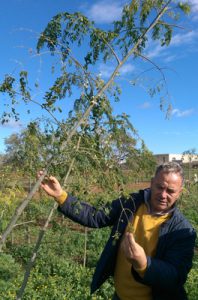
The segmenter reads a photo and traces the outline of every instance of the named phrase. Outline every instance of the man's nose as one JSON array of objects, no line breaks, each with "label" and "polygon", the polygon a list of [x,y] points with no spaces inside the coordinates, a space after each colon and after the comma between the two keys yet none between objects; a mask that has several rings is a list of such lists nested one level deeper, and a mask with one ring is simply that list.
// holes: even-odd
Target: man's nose
[{"label": "man's nose", "polygon": [[161,196],[162,198],[166,198],[167,197],[167,193],[165,189],[163,191],[162,189]]}]

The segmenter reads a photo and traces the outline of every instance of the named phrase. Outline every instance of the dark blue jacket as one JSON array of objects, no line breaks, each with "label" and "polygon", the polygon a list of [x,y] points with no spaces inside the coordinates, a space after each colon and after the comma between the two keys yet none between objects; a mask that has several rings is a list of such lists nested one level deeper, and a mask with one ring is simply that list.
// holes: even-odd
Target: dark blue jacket
[{"label": "dark blue jacket", "polygon": [[[191,268],[196,236],[195,231],[179,210],[175,208],[170,219],[161,225],[155,257],[147,257],[148,265],[146,272],[143,279],[138,274],[134,269],[131,270],[136,280],[152,288],[153,300],[185,300],[187,297],[183,286],[187,278],[187,275]],[[87,203],[81,202],[74,197],[70,196],[68,198],[58,210],[74,221],[82,225],[93,228],[99,228],[107,226],[112,226],[112,231],[96,267],[91,286],[92,293],[101,286],[105,280],[114,274],[117,252],[121,238],[127,225],[129,219],[131,219],[138,208],[144,201],[151,189],[145,189],[131,195],[130,199],[117,199],[104,208],[97,209]]]}]

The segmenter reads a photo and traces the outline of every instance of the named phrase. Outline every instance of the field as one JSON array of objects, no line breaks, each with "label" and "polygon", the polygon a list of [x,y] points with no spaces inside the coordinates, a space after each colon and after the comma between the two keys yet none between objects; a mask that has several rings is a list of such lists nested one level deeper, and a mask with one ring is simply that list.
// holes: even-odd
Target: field
[{"label": "field", "polygon": [[[111,280],[107,282],[91,297],[89,287],[97,260],[109,235],[109,229],[103,229],[99,230],[87,229],[64,218],[56,212],[46,231],[34,265],[31,271],[25,291],[23,299],[28,300],[35,300],[39,299],[52,300],[94,300],[111,299],[113,288]],[[26,268],[31,256],[40,231],[53,204],[53,200],[48,198],[44,195],[39,193],[34,198],[23,213],[13,230],[7,241],[0,256],[0,299],[5,300],[16,299],[16,293],[20,290]],[[3,233],[20,200],[22,195],[20,190],[8,189],[1,194],[1,219],[0,228]],[[197,204],[198,186],[192,186],[189,191],[187,188],[182,196],[179,204],[184,213],[198,231],[198,208]],[[189,276],[186,284],[189,300],[197,300],[198,294],[198,241],[195,250],[194,264]],[[129,189],[137,190],[146,187],[149,182],[132,184]],[[104,197],[108,198],[108,196],[100,195]]]}]

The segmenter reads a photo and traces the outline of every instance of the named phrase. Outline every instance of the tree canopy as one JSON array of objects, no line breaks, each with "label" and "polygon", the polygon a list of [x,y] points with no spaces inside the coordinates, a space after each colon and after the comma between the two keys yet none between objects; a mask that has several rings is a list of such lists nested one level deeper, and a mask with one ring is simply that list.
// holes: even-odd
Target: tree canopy
[{"label": "tree canopy", "polygon": [[[3,101],[7,107],[0,118],[2,123],[8,122],[13,117],[17,122],[21,117],[17,108],[19,103],[24,103],[27,107],[27,113],[31,113],[29,106],[33,103],[41,110],[41,118],[30,124],[30,127],[39,123],[42,142],[38,145],[41,153],[47,152],[41,148],[46,148],[56,160],[64,151],[68,152],[65,148],[72,149],[79,136],[86,137],[82,144],[86,143],[89,149],[94,148],[95,153],[101,152],[99,162],[101,158],[110,159],[117,163],[135,157],[138,151],[137,146],[144,145],[140,153],[146,147],[130,121],[130,117],[124,112],[114,116],[112,99],[118,102],[121,91],[119,81],[121,68],[130,58],[135,62],[140,59],[148,62],[159,71],[160,85],[148,88],[151,95],[159,91],[166,82],[165,77],[161,69],[146,57],[145,50],[150,41],[159,41],[162,48],[169,45],[173,32],[177,27],[173,22],[177,23],[181,14],[188,14],[190,10],[189,4],[184,2],[156,0],[148,1],[135,0],[123,7],[121,20],[116,20],[106,29],[96,27],[95,23],[80,13],[72,13],[65,12],[55,15],[40,35],[36,47],[37,54],[41,55],[43,50],[55,58],[55,63],[51,67],[52,73],[55,72],[56,76],[54,81],[44,93],[43,98],[35,100],[34,91],[39,85],[36,81],[33,87],[28,83],[30,75],[27,70],[21,70],[17,76],[6,75],[0,86],[0,92],[6,96]],[[106,63],[110,62],[115,68],[107,80],[101,77],[96,68],[97,64],[102,62]],[[78,94],[73,101],[73,108],[65,115],[68,97]],[[42,110],[48,113],[47,121],[42,119]],[[161,106],[164,101],[163,96],[160,100]],[[45,154],[44,160],[50,156]],[[130,82],[135,85],[135,80]],[[131,150],[127,150],[127,144]],[[63,164],[65,158],[60,162]]]},{"label": "tree canopy", "polygon": [[[59,175],[64,183],[68,182],[69,174],[74,182],[72,175],[76,174],[77,182],[75,187],[88,190],[89,183],[114,188],[116,183],[119,187],[129,176],[123,176],[126,164],[131,167],[134,180],[146,172],[152,173],[154,165],[152,156],[130,121],[130,116],[125,112],[115,115],[113,111],[113,99],[118,102],[121,91],[119,79],[121,74],[121,69],[130,58],[135,62],[139,59],[149,62],[152,66],[158,70],[162,82],[166,84],[164,75],[160,67],[146,57],[145,52],[149,41],[158,41],[162,47],[168,46],[171,40],[173,31],[178,29],[177,24],[180,15],[189,13],[189,5],[183,2],[159,0],[138,1],[134,0],[124,7],[120,21],[116,20],[106,29],[96,27],[95,23],[80,13],[72,13],[64,12],[54,16],[40,35],[38,39],[36,50],[38,55],[46,53],[53,57],[55,63],[50,67],[55,76],[54,83],[49,78],[49,87],[40,99],[35,99],[35,90],[38,86],[38,81],[32,86],[28,70],[20,70],[18,76],[6,75],[0,86],[0,91],[5,108],[1,118],[2,124],[14,118],[17,122],[21,117],[17,107],[21,103],[27,107],[27,113],[31,113],[30,107],[33,103],[41,112],[39,119],[32,121],[20,135],[10,137],[7,141],[8,159],[32,173],[36,172],[38,167],[46,168],[43,177],[48,172]],[[95,67],[101,62],[105,63],[110,62],[114,68],[108,79],[102,78]],[[19,211],[23,210],[41,182],[38,180]],[[67,114],[61,110],[67,106],[68,98],[74,95],[73,105]],[[152,95],[160,89],[159,85],[149,89]],[[42,111],[48,114],[48,118],[42,116]],[[79,182],[83,177],[83,183]]]}]

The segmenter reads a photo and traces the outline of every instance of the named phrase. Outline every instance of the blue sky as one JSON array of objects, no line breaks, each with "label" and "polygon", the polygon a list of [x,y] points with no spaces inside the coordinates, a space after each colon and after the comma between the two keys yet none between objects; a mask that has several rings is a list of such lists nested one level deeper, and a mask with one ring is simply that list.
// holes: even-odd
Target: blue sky
[{"label": "blue sky", "polygon": [[[155,154],[164,153],[179,153],[194,148],[198,151],[198,28],[198,0],[191,0],[192,6],[192,14],[188,17],[182,19],[179,24],[183,29],[178,29],[174,35],[170,46],[162,48],[156,43],[150,43],[144,54],[162,68],[167,81],[166,91],[173,108],[169,119],[166,118],[166,112],[159,109],[159,94],[152,98],[146,92],[146,87],[159,80],[160,74],[156,71],[143,73],[139,84],[135,87],[130,83],[136,75],[151,67],[147,64],[135,64],[131,59],[126,63],[121,72],[122,95],[119,103],[114,103],[114,113],[124,112],[130,115],[131,121],[148,148]],[[21,69],[28,69],[33,82],[35,80],[43,81],[43,89],[49,78],[48,74],[49,70],[48,60],[42,60],[33,54],[36,40],[39,34],[54,15],[63,11],[74,12],[79,11],[95,21],[97,26],[106,26],[115,19],[119,18],[123,4],[128,2],[124,0],[86,1],[75,0],[71,1],[61,0],[8,0],[1,3],[0,17],[1,21],[0,34],[1,42],[0,49],[1,53],[0,60],[0,81],[2,81],[5,74],[13,74]],[[33,108],[31,115],[27,115],[22,104],[21,109],[22,116],[20,122],[11,121],[4,126],[0,125],[0,152],[4,152],[4,139],[14,132],[19,132],[28,122],[40,114],[39,109]],[[97,67],[99,72],[104,79],[108,78],[112,70],[112,64],[101,64]],[[4,109],[1,94],[0,115]],[[41,94],[34,97],[40,97]]]}]

